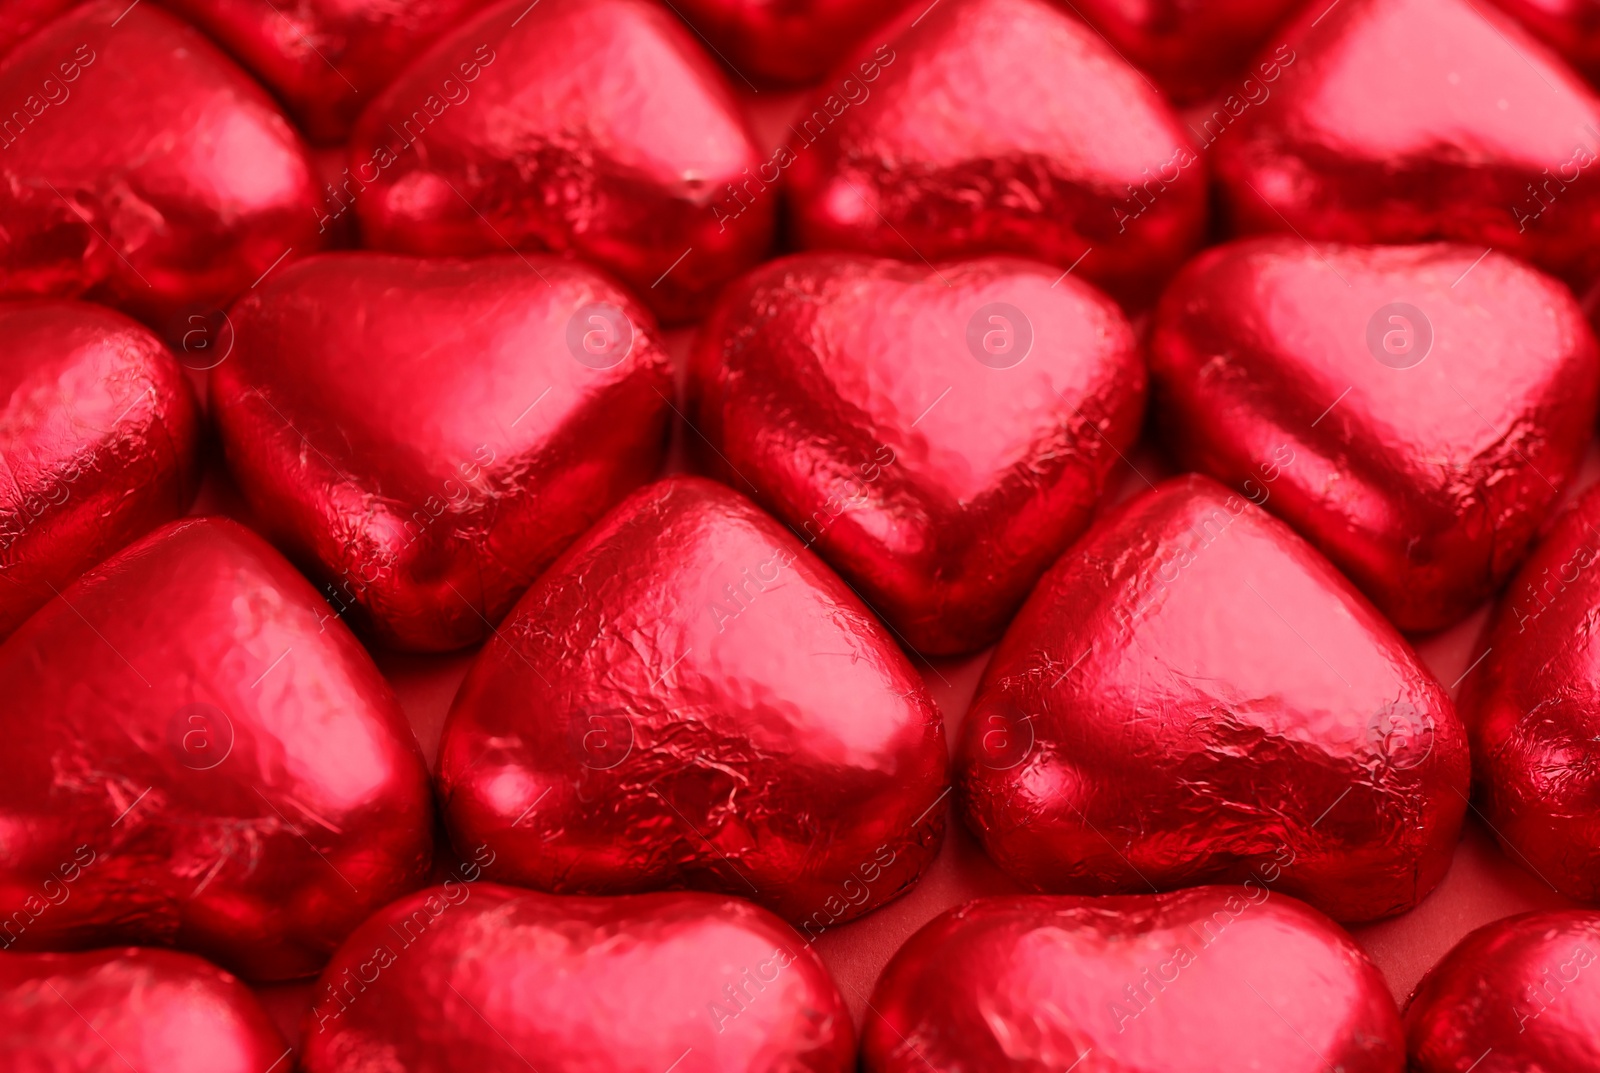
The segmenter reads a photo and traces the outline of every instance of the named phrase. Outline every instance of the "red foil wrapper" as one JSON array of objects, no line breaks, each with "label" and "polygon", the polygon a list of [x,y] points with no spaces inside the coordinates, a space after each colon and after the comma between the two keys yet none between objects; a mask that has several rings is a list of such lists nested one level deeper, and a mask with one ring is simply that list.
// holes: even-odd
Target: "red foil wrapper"
[{"label": "red foil wrapper", "polygon": [[1469,769],[1465,734],[1445,693],[1398,633],[1332,566],[1279,521],[1205,477],[1167,481],[1101,521],[1043,578],[993,655],[963,727],[957,778],[967,822],[1000,868],[1037,889],[1084,894],[1131,893],[1248,876],[1265,861],[1283,869],[1276,886],[1347,922],[1375,919],[1408,910],[1434,887],[1449,865],[1466,805]]},{"label": "red foil wrapper", "polygon": [[753,3],[748,0],[679,0],[675,8],[740,78],[767,83],[811,83],[825,74],[862,35],[908,5],[908,0],[788,0],[783,4]]},{"label": "red foil wrapper", "polygon": [[1524,913],[1482,926],[1463,938],[1423,979],[1405,1010],[1406,1037],[1412,1073],[1531,1073],[1535,1071],[1575,1071],[1593,1068],[1596,1061],[1595,1025],[1600,1019],[1600,991],[1590,986],[1600,955],[1600,914],[1582,909]]},{"label": "red foil wrapper", "polygon": [[[0,1064],[13,1073],[63,1073],[123,1069],[171,1073],[276,1073],[290,1053],[251,991],[238,980],[196,957],[158,949],[115,948],[75,954],[0,954]],[[48,887],[64,892],[71,881],[64,874],[44,881]]]},{"label": "red foil wrapper", "polygon": [[66,11],[78,4],[81,0],[0,0],[0,58],[4,57],[13,47]]},{"label": "red foil wrapper", "polygon": [[1147,380],[1133,331],[1112,300],[1049,265],[996,258],[930,268],[851,254],[815,253],[773,261],[729,288],[701,333],[692,366],[696,437],[706,467],[734,487],[746,487],[841,572],[906,644],[925,652],[946,654],[977,650],[995,642],[1038,577],[1088,524],[1112,467],[1138,436]]},{"label": "red foil wrapper", "polygon": [[398,4],[375,0],[307,0],[288,6],[267,0],[159,0],[206,31],[249,68],[284,101],[308,136],[320,145],[344,142],[361,110],[420,52],[483,6],[486,0],[428,0]]},{"label": "red foil wrapper", "polygon": [[1500,7],[1520,20],[1525,26],[1557,51],[1593,84],[1600,76],[1600,7],[1587,0],[1495,0]]},{"label": "red foil wrapper", "polygon": [[1600,356],[1582,312],[1566,287],[1510,258],[1465,246],[1368,247],[1314,246],[1287,235],[1209,249],[1185,268],[1161,300],[1150,349],[1160,427],[1181,465],[1206,472],[1289,522],[1335,562],[1401,630],[1428,631],[1452,624],[1488,598],[1505,582],[1580,461],[1592,434],[1600,385]]},{"label": "red foil wrapper", "polygon": [[198,414],[182,372],[156,336],[128,318],[105,308],[77,302],[0,302],[0,457],[5,460],[7,480],[0,488],[0,639],[84,571],[145,532],[185,512],[198,480]]},{"label": "red foil wrapper", "polygon": [[0,130],[0,234],[0,296],[85,296],[117,306],[174,336],[183,334],[190,313],[217,309],[286,257],[309,252],[317,246],[315,184],[305,146],[269,97],[198,31],[152,5],[100,0],[63,16],[13,50],[0,68],[0,100],[21,103]]},{"label": "red foil wrapper", "polygon": [[331,604],[391,646],[428,651],[458,648],[484,639],[536,575],[609,508],[656,472],[663,452],[671,370],[649,314],[607,278],[584,266],[542,255],[455,261],[350,253],[324,255],[282,270],[230,310],[232,354],[212,371],[212,403],[231,468],[266,532],[318,577]]},{"label": "red foil wrapper", "polygon": [[1292,231],[1305,239],[1392,243],[1450,240],[1521,256],[1581,289],[1600,271],[1600,187],[1592,170],[1600,157],[1600,99],[1557,57],[1497,9],[1471,0],[1342,0],[1336,5],[1309,4],[1284,36],[1282,73],[1264,102],[1190,118],[1201,144],[1212,150],[1226,216],[1241,231]]},{"label": "red foil wrapper", "polygon": [[[1121,60],[1094,29],[1042,0],[943,0],[928,10],[914,4],[893,24],[866,36],[851,57],[832,72],[793,120],[794,139],[756,174],[763,183],[786,174],[796,236],[801,246],[846,248],[918,262],[1009,252],[1065,267],[1125,299],[1147,299],[1200,240],[1206,212],[1206,166],[1162,96],[1146,78]],[[737,206],[762,204],[759,181],[740,192]]]},{"label": "red foil wrapper", "polygon": [[487,843],[498,855],[493,877],[560,893],[627,893],[682,886],[747,896],[805,929],[807,938],[883,904],[913,885],[936,855],[943,833],[948,764],[942,721],[919,676],[878,623],[840,580],[775,521],[723,485],[677,476],[635,493],[565,554],[525,595],[471,669],[445,723],[438,765],[438,791],[446,822],[459,851]]},{"label": "red foil wrapper", "polygon": [[744,901],[684,892],[624,898],[559,898],[489,883],[474,885],[453,880],[395,903],[364,924],[337,953],[319,982],[301,1043],[305,1073],[362,1073],[381,1068],[512,1073],[529,1069],[691,1073],[847,1073],[854,1069],[854,1035],[848,1011],[820,959],[782,922]]},{"label": "red foil wrapper", "polygon": [[123,942],[174,945],[203,954],[245,977],[266,981],[311,974],[361,919],[424,880],[431,862],[431,806],[421,752],[391,692],[365,652],[301,576],[249,530],[220,518],[172,522],[86,574],[0,646],[0,728],[8,744],[0,763],[0,942],[18,950],[67,949]]},{"label": "red foil wrapper", "polygon": [[1587,901],[1600,901],[1600,780],[1588,756],[1600,731],[1600,655],[1589,642],[1596,605],[1600,603],[1600,491],[1594,489],[1563,515],[1509,585],[1477,649],[1483,656],[1463,687],[1460,709],[1471,736],[1476,788],[1484,815],[1509,856],[1564,894]]},{"label": "red foil wrapper", "polygon": [[770,244],[775,193],[759,197],[748,213],[729,213],[731,188],[763,163],[725,75],[671,10],[646,0],[506,0],[447,36],[407,69],[363,115],[350,145],[350,180],[330,215],[354,205],[369,246],[422,254],[483,253],[515,249],[546,249],[591,261],[622,279],[667,321],[699,317],[722,284],[755,263]]},{"label": "red foil wrapper", "polygon": [[1321,914],[1277,892],[1265,874],[1241,887],[1202,887],[1168,894],[1110,898],[1014,897],[980,899],[949,911],[919,930],[894,956],[878,983],[863,1038],[863,1073],[962,1070],[1009,1073],[1072,1069],[1076,1073],[1118,1073],[1133,1070],[1401,1073],[1405,1059],[1400,1020],[1382,976],[1350,936]]}]

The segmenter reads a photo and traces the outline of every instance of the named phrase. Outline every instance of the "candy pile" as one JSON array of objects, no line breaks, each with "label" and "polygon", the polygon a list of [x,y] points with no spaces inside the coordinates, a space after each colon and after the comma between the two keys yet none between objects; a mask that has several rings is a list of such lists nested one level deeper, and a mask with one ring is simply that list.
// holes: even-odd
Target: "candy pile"
[{"label": "candy pile", "polygon": [[[0,1071],[7,1073],[917,1073],[1573,1073],[1599,1070],[1600,853],[1600,495],[1593,430],[1600,405],[1600,8],[1577,0],[675,0],[0,0]],[[1378,952],[1456,883],[1449,937],[1403,983]]]}]

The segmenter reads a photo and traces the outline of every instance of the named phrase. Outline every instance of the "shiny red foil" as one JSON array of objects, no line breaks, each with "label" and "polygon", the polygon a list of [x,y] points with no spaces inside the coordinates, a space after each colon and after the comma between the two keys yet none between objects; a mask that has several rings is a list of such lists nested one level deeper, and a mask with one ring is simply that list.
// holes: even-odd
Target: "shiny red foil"
[{"label": "shiny red foil", "polygon": [[1304,899],[1341,921],[1364,921],[1408,910],[1433,888],[1449,865],[1466,805],[1469,768],[1465,734],[1445,693],[1398,633],[1332,566],[1278,520],[1203,476],[1168,480],[1101,521],[1042,579],[992,657],[962,729],[957,782],[967,822],[1003,871],[1041,890],[1087,894],[1129,893],[1247,877],[1269,863],[1282,868],[1274,888]]},{"label": "shiny red foil", "polygon": [[[288,1050],[252,992],[235,978],[196,957],[165,950],[129,947],[70,954],[0,954],[0,1064],[13,1073],[74,1073],[116,1069],[173,1073],[263,1073],[288,1057]],[[52,878],[46,882],[65,890],[64,880]]]},{"label": "shiny red foil", "polygon": [[1115,303],[1092,287],[1041,263],[999,258],[931,267],[844,253],[813,253],[771,262],[728,289],[701,333],[692,364],[693,421],[704,466],[738,489],[747,488],[838,570],[911,648],[942,655],[980,649],[997,640],[1036,579],[1088,524],[1112,468],[1138,436],[1147,380],[1133,331]]},{"label": "shiny red foil", "polygon": [[230,310],[232,351],[211,373],[211,396],[228,462],[265,532],[309,568],[337,613],[351,615],[384,643],[413,650],[446,650],[482,641],[536,575],[613,504],[655,474],[663,452],[671,386],[669,363],[649,314],[610,280],[585,266],[543,255],[436,261],[366,252],[319,256],[280,271]]},{"label": "shiny red foil", "polygon": [[[791,123],[794,136],[757,175],[764,182],[786,174],[796,238],[801,246],[845,248],[919,262],[1006,252],[1041,259],[1100,285],[1121,299],[1148,298],[1200,240],[1206,212],[1206,166],[1161,94],[1087,25],[1043,0],[943,0],[928,10],[913,4],[896,22],[872,33],[819,86]],[[760,204],[760,192],[749,187],[748,202]]]},{"label": "shiny red foil", "polygon": [[206,31],[251,70],[286,104],[308,136],[320,144],[334,144],[346,139],[360,111],[420,52],[484,5],[484,0],[424,0],[398,4],[373,0],[309,0],[287,6],[270,0],[159,0],[164,5]]},{"label": "shiny red foil", "polygon": [[739,78],[767,83],[812,83],[821,77],[866,33],[908,5],[909,0],[787,0],[783,4],[748,0],[678,0],[674,7]]},{"label": "shiny red foil", "polygon": [[1225,215],[1239,231],[1291,231],[1307,239],[1392,243],[1449,240],[1520,256],[1582,288],[1600,271],[1600,109],[1595,93],[1554,54],[1492,5],[1468,0],[1342,0],[1336,5],[1308,4],[1282,39],[1294,58],[1264,101],[1190,120],[1216,167]]},{"label": "shiny red foil", "polygon": [[1600,728],[1600,655],[1589,641],[1595,609],[1600,599],[1600,491],[1591,491],[1562,517],[1509,584],[1474,654],[1486,653],[1462,687],[1461,712],[1471,737],[1476,789],[1483,814],[1510,857],[1568,896],[1590,901],[1600,900],[1600,779],[1588,757]]},{"label": "shiny red foil", "polygon": [[1600,78],[1600,8],[1590,0],[1495,0],[1500,7],[1518,19],[1530,30],[1558,52],[1593,84]]},{"label": "shiny red foil", "polygon": [[1574,472],[1592,435],[1600,384],[1600,354],[1582,312],[1566,287],[1510,258],[1469,246],[1359,247],[1309,244],[1288,235],[1224,245],[1198,256],[1171,285],[1158,308],[1150,350],[1160,428],[1182,466],[1203,471],[1286,520],[1324,552],[1403,630],[1436,630],[1463,617],[1501,587]]},{"label": "shiny red foil", "polygon": [[66,11],[78,4],[81,0],[0,0],[0,58],[4,57],[13,47]]},{"label": "shiny red foil", "polygon": [[102,0],[70,12],[16,48],[0,63],[0,100],[19,111],[0,127],[0,249],[0,296],[85,296],[126,310],[162,331],[181,334],[185,315],[195,308],[216,309],[245,289],[282,258],[305,254],[316,247],[315,186],[305,146],[270,98],[197,30],[150,4]]},{"label": "shiny red foil", "polygon": [[430,255],[544,248],[590,261],[621,279],[667,321],[699,317],[722,284],[756,262],[770,243],[776,191],[758,197],[748,211],[731,211],[733,188],[763,163],[726,75],[670,10],[649,0],[506,0],[446,36],[407,69],[363,114],[350,146],[350,178],[327,206],[329,216],[354,207],[367,245]]},{"label": "shiny red foil", "polygon": [[378,1069],[425,1071],[628,1070],[682,1073],[846,1073],[854,1069],[854,1035],[850,1015],[820,959],[790,927],[744,900],[681,892],[623,898],[562,898],[489,883],[451,881],[397,902],[368,921],[342,947],[320,979],[300,1042],[304,1073],[365,1073]]},{"label": "shiny red foil", "polygon": [[943,835],[947,758],[942,720],[915,669],[851,591],[779,524],[730,489],[699,478],[673,477],[635,493],[578,542],[528,591],[471,668],[443,729],[436,783],[445,820],[459,852],[486,843],[499,855],[493,877],[559,893],[618,894],[673,887],[716,890],[753,899],[801,927],[808,938],[883,904],[913,885],[937,853]]},{"label": "shiny red foil", "polygon": [[199,420],[191,392],[180,368],[159,340],[142,326],[109,309],[77,301],[0,301],[0,457],[5,460],[6,481],[0,488],[0,639],[80,574],[135,538],[186,511],[198,481]]},{"label": "shiny red foil", "polygon": [[254,980],[284,979],[316,972],[340,940],[372,911],[422,882],[431,863],[431,804],[420,750],[392,693],[365,652],[303,578],[257,536],[231,521],[207,518],[170,523],[83,576],[0,646],[0,730],[8,744],[0,761],[0,942],[17,950],[67,949],[126,942],[180,946]]},{"label": "shiny red foil", "polygon": [[1014,897],[980,899],[947,912],[922,928],[898,951],[879,979],[864,1030],[862,1073],[912,1073],[931,1069],[1015,1073],[1072,1069],[1077,1073],[1180,1069],[1200,1073],[1270,1070],[1274,1073],[1400,1073],[1405,1059],[1401,1023],[1383,977],[1351,937],[1320,913],[1277,892],[1265,874],[1240,886],[1201,887],[1167,894],[1104,898]]},{"label": "shiny red foil", "polygon": [[1247,62],[1274,29],[1296,6],[1296,0],[1103,0],[1078,0],[1069,6],[1104,34],[1108,42],[1126,59],[1148,73],[1178,103],[1193,102],[1216,91],[1224,96],[1235,94],[1244,99],[1260,92],[1259,72],[1247,69]]}]

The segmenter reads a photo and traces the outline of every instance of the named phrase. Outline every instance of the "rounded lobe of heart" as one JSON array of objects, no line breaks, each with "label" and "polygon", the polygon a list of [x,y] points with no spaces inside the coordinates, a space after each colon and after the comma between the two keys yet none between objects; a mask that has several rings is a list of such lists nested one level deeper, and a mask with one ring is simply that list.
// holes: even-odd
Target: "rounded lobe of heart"
[{"label": "rounded lobe of heart", "polygon": [[198,484],[199,416],[185,376],[158,339],[143,327],[114,311],[86,303],[63,301],[0,301],[0,456],[5,459],[8,486],[0,487],[0,639],[6,636],[82,572],[149,530],[184,513]]},{"label": "rounded lobe of heart", "polygon": [[0,67],[0,98],[27,103],[0,131],[0,225],[10,240],[0,252],[0,296],[88,297],[124,309],[163,332],[187,310],[220,308],[285,257],[317,247],[315,183],[306,147],[267,94],[198,31],[152,5],[98,0],[59,18],[15,48]]},{"label": "rounded lobe of heart", "polygon": [[527,1070],[603,1070],[609,1073],[661,1073],[674,1065],[685,1073],[841,1073],[854,1070],[855,1040],[850,1014],[821,960],[795,932],[766,911],[737,899],[684,892],[613,898],[560,897],[484,882],[472,885],[452,881],[402,899],[373,917],[344,944],[322,976],[301,1037],[305,1073],[361,1073],[381,1067],[432,1073],[464,1069],[501,1073]]},{"label": "rounded lobe of heart", "polygon": [[668,322],[697,320],[723,283],[757,263],[771,242],[776,193],[764,193],[747,205],[734,195],[764,163],[725,74],[670,10],[647,0],[544,0],[533,8],[518,0],[504,0],[445,37],[417,60],[362,114],[350,145],[353,196],[366,243],[378,248],[430,255],[548,249],[590,261],[622,280]]},{"label": "rounded lobe of heart", "polygon": [[908,0],[811,0],[781,5],[755,5],[733,0],[685,0],[680,6],[686,21],[701,34],[736,74],[765,83],[802,85],[815,82],[829,71],[863,35],[907,6]]},{"label": "rounded lobe of heart", "polygon": [[1154,393],[1163,431],[1181,464],[1203,471],[1288,521],[1338,565],[1402,630],[1427,631],[1453,624],[1490,597],[1509,576],[1580,462],[1592,431],[1600,388],[1600,356],[1582,311],[1564,286],[1508,257],[1467,246],[1376,247],[1316,245],[1286,235],[1234,243],[1205,252],[1175,279],[1158,308],[1150,348]]},{"label": "rounded lobe of heart", "polygon": [[1600,75],[1600,10],[1585,0],[1496,0],[1497,5],[1519,20],[1526,28],[1553,48],[1593,84]]},{"label": "rounded lobe of heart", "polygon": [[1237,232],[1293,232],[1311,240],[1388,243],[1448,240],[1522,257],[1582,291],[1600,270],[1600,180],[1593,171],[1600,154],[1600,98],[1556,56],[1501,11],[1469,0],[1355,0],[1326,11],[1306,6],[1284,35],[1284,45],[1294,56],[1268,99],[1235,116],[1225,111],[1204,127],[1202,139],[1215,161],[1222,211]]},{"label": "rounded lobe of heart", "polygon": [[1595,963],[1600,956],[1600,914],[1584,910],[1557,910],[1521,914],[1492,922],[1469,933],[1424,976],[1406,1006],[1404,1021],[1410,1068],[1417,1073],[1446,1073],[1476,1067],[1474,1073],[1533,1073],[1593,1069],[1600,1060],[1600,990],[1594,987]]},{"label": "rounded lobe of heart", "polygon": [[694,422],[705,438],[704,465],[736,489],[745,487],[842,573],[909,647],[940,655],[976,650],[995,642],[1037,578],[1088,524],[1113,466],[1139,435],[1147,379],[1134,333],[1116,304],[1095,289],[1040,263],[998,258],[929,267],[847,253],[810,253],[771,262],[727,290],[701,333],[691,365]]},{"label": "rounded lobe of heart", "polygon": [[165,1073],[264,1073],[289,1052],[256,997],[238,979],[194,956],[159,949],[123,947],[68,954],[0,954],[0,1012],[10,1028],[0,1038],[0,1064],[19,1073],[74,1073],[79,1070],[161,1070]]},{"label": "rounded lobe of heart", "polygon": [[611,281],[586,266],[542,254],[439,261],[364,252],[322,255],[281,270],[232,309],[232,355],[212,371],[211,399],[230,466],[264,531],[315,575],[333,607],[390,646],[436,652],[479,642],[556,555],[626,494],[655,475],[665,448],[671,367],[649,314]]},{"label": "rounded lobe of heart", "polygon": [[1240,878],[1270,862],[1283,872],[1275,887],[1346,921],[1370,920],[1409,910],[1447,870],[1466,806],[1469,764],[1464,731],[1446,694],[1398,633],[1332,566],[1279,521],[1205,477],[1193,475],[1166,482],[1097,523],[1040,582],[995,652],[965,723],[957,758],[957,785],[967,823],[1002,870],[1040,890],[1079,894],[1128,893]]},{"label": "rounded lobe of heart", "polygon": [[406,63],[439,37],[483,7],[486,0],[430,0],[398,6],[371,0],[313,0],[285,9],[268,0],[160,0],[163,4],[206,31],[268,85],[287,105],[309,137],[318,144],[337,144],[346,140],[363,106],[404,69]]},{"label": "rounded lobe of heart", "polygon": [[0,7],[0,58],[4,57],[16,45],[63,13],[78,5],[81,0],[6,0]]},{"label": "rounded lobe of heart", "polygon": [[918,931],[894,956],[878,981],[863,1038],[863,1073],[976,1070],[1004,1073],[1070,1069],[1091,1073],[1162,1069],[1204,1073],[1257,1069],[1288,1073],[1402,1073],[1405,1052],[1400,1020],[1382,975],[1350,936],[1320,913],[1260,882],[1243,886],[1202,887],[1166,894],[1100,898],[1017,896],[978,899],[944,913]]},{"label": "rounded lobe of heart", "polygon": [[872,35],[818,87],[793,122],[794,140],[774,160],[785,171],[797,244],[809,248],[842,248],[918,262],[1004,253],[1040,259],[1097,284],[1124,301],[1147,301],[1201,240],[1206,211],[1206,167],[1158,89],[1115,54],[1095,30],[1043,0],[945,0],[923,14],[918,4]]},{"label": "rounded lobe of heart", "polygon": [[1471,737],[1476,787],[1483,813],[1511,857],[1566,895],[1585,901],[1600,901],[1600,780],[1592,756],[1600,735],[1600,652],[1589,637],[1591,619],[1600,597],[1600,493],[1589,492],[1562,515],[1507,588],[1477,648],[1486,653],[1462,686],[1461,712]]},{"label": "rounded lobe of heart", "polygon": [[8,746],[0,763],[0,935],[13,950],[68,949],[132,942],[193,950],[252,980],[286,979],[316,972],[341,939],[378,907],[422,883],[432,860],[432,808],[421,751],[388,686],[362,648],[298,573],[255,534],[228,520],[205,518],[171,522],[83,576],[0,646],[0,721]]},{"label": "rounded lobe of heart", "polygon": [[941,845],[949,769],[942,720],[915,669],[850,590],[778,523],[735,492],[701,478],[673,477],[641,490],[610,513],[530,588],[469,672],[445,723],[436,782],[447,826],[458,848],[488,844],[498,855],[494,878],[561,893],[618,894],[674,887],[715,890],[750,898],[805,929],[806,938],[885,903],[914,885]]}]

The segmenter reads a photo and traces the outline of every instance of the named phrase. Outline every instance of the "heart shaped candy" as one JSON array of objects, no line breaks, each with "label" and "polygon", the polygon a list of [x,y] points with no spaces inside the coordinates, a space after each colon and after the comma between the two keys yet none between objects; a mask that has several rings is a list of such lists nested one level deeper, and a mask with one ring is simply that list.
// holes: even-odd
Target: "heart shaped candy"
[{"label": "heart shaped candy", "polygon": [[351,140],[351,176],[340,205],[355,204],[367,243],[381,248],[428,254],[499,252],[507,248],[547,249],[591,260],[623,280],[666,320],[694,320],[723,283],[756,262],[770,241],[776,192],[766,194],[735,221],[720,207],[762,162],[726,77],[671,11],[648,0],[505,0],[447,36],[411,65],[364,113]]},{"label": "heart shaped candy", "polygon": [[5,460],[6,482],[0,486],[0,639],[78,575],[138,536],[185,511],[198,481],[198,415],[183,374],[156,336],[122,315],[85,302],[0,302],[0,457]]},{"label": "heart shaped candy", "polygon": [[1148,298],[1201,238],[1206,208],[1205,168],[1175,116],[1152,84],[1118,57],[1095,30],[1043,0],[942,0],[936,5],[912,4],[895,23],[874,33],[820,86],[793,122],[794,140],[772,157],[771,172],[786,171],[798,241],[806,247],[842,247],[916,262],[1012,252],[1069,268],[1122,298]]},{"label": "heart shaped candy", "polygon": [[347,252],[314,258],[282,271],[232,309],[234,353],[212,372],[212,399],[230,466],[268,533],[315,572],[338,611],[359,609],[360,620],[388,644],[415,650],[445,650],[481,641],[536,575],[608,508],[655,473],[662,456],[671,385],[669,364],[647,313],[609,280],[584,266],[541,255],[445,261]]},{"label": "heart shaped candy", "polygon": [[8,238],[0,250],[0,295],[88,296],[118,306],[164,330],[191,307],[217,308],[284,259],[316,248],[315,184],[304,144],[265,93],[194,28],[147,3],[131,7],[120,0],[100,0],[68,13],[14,49],[0,66],[0,100],[14,102],[0,126],[0,229]]},{"label": "heart shaped candy", "polygon": [[431,804],[420,750],[392,694],[366,653],[300,575],[253,533],[228,520],[196,519],[168,524],[80,578],[0,646],[0,728],[8,745],[0,759],[0,940],[17,949],[61,949],[130,941],[193,949],[252,979],[282,979],[315,972],[343,937],[375,909],[421,882],[431,862]]},{"label": "heart shaped candy", "polygon": [[917,672],[853,594],[789,533],[738,494],[704,479],[677,476],[642,490],[615,509],[536,581],[474,664],[448,716],[440,747],[437,785],[447,824],[458,847],[489,844],[498,855],[495,878],[563,893],[624,893],[678,886],[720,890],[752,898],[814,933],[883,904],[913,884],[936,854],[942,835],[948,764],[942,722]]},{"label": "heart shaped candy", "polygon": [[469,1069],[486,1073],[578,1073],[846,1073],[854,1068],[854,1035],[849,1013],[820,959],[789,927],[755,906],[733,899],[684,892],[621,898],[561,898],[488,883],[469,885],[453,881],[411,896],[383,910],[349,938],[323,974],[302,1037],[305,1073],[363,1073],[380,1068],[432,1073]]},{"label": "heart shaped candy", "polygon": [[1557,51],[1593,84],[1600,75],[1600,8],[1586,0],[1495,0],[1500,7],[1517,18],[1530,30]]},{"label": "heart shaped candy", "polygon": [[907,0],[790,0],[782,4],[754,4],[741,0],[681,0],[676,9],[738,75],[763,81],[797,84],[814,82],[828,71],[865,33],[906,5]]},{"label": "heart shaped candy", "polygon": [[[130,947],[71,954],[0,954],[0,1064],[13,1073],[70,1073],[116,1069],[170,1073],[277,1073],[290,1054],[254,995],[238,980],[196,957],[164,950]],[[70,892],[66,879],[50,878],[45,887]]]},{"label": "heart shaped candy", "polygon": [[1196,128],[1215,163],[1224,211],[1241,231],[1290,231],[1304,238],[1387,243],[1451,240],[1521,256],[1582,289],[1600,270],[1600,183],[1593,171],[1600,158],[1600,98],[1556,57],[1497,9],[1470,0],[1342,0],[1336,5],[1307,4],[1283,38],[1296,57],[1265,101],[1242,108],[1218,108]]},{"label": "heart shaped candy", "polygon": [[980,649],[996,640],[1038,576],[1087,525],[1112,467],[1140,432],[1146,377],[1132,329],[1114,303],[1091,287],[1038,263],[996,258],[930,268],[850,254],[815,253],[769,263],[728,289],[701,334],[691,371],[706,465],[738,488],[748,479],[758,498],[839,569],[912,648],[944,654]]},{"label": "heart shaped candy", "polygon": [[1393,628],[1320,556],[1279,521],[1203,476],[1165,482],[1095,525],[1041,581],[993,655],[963,728],[957,778],[967,821],[1001,869],[1040,889],[1077,893],[1135,892],[1240,877],[1268,858],[1283,868],[1279,887],[1342,920],[1368,920],[1409,909],[1435,885],[1448,867],[1466,805],[1468,761],[1464,732],[1444,691]]},{"label": "heart shaped candy", "polygon": [[1161,895],[1105,898],[1013,897],[980,899],[947,912],[919,930],[895,955],[879,979],[863,1038],[863,1073],[1032,1073],[1036,1071],[1206,1073],[1270,1070],[1274,1073],[1400,1073],[1405,1055],[1399,1019],[1382,975],[1350,937],[1320,913],[1273,891],[1267,879],[1237,887],[1205,887]]},{"label": "heart shaped candy", "polygon": [[1592,432],[1600,386],[1600,354],[1582,312],[1566,287],[1508,257],[1465,246],[1368,247],[1316,246],[1287,235],[1229,244],[1197,257],[1172,283],[1158,310],[1150,350],[1160,423],[1182,464],[1208,473],[1286,519],[1331,558],[1402,630],[1437,630],[1467,614],[1503,584],[1576,468]]}]

